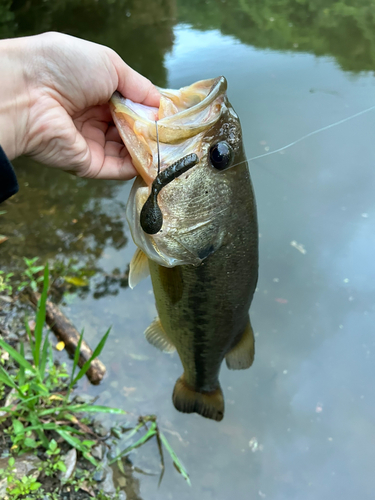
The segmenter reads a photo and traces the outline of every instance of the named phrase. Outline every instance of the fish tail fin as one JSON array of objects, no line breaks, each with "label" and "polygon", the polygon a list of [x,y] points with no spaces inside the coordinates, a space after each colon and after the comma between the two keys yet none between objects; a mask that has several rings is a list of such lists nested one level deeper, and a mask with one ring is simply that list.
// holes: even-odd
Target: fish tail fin
[{"label": "fish tail fin", "polygon": [[238,342],[226,355],[226,363],[228,368],[234,370],[243,369],[247,369],[252,365],[254,358],[255,348],[255,344],[253,331],[249,320],[242,336]]},{"label": "fish tail fin", "polygon": [[197,392],[186,383],[184,375],[182,375],[177,381],[175,385],[172,398],[175,408],[179,411],[185,413],[191,413],[196,412],[204,417],[219,421],[223,420],[224,412],[224,400],[221,387],[218,385],[217,389],[211,392]]}]

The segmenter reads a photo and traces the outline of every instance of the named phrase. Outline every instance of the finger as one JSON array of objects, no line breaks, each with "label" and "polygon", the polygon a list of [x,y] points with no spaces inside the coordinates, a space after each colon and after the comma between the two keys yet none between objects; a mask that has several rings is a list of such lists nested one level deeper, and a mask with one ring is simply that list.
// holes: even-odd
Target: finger
[{"label": "finger", "polygon": [[105,147],[104,150],[106,156],[110,156],[115,157],[124,158],[129,154],[126,148],[123,143],[121,143],[114,141],[106,141]]},{"label": "finger", "polygon": [[116,52],[112,51],[110,56],[115,67],[119,78],[118,87],[119,92],[124,96],[136,102],[151,106],[158,107],[160,102],[160,93],[152,83],[148,79],[141,75],[126,64]]},{"label": "finger", "polygon": [[124,158],[120,158],[116,156],[105,155],[102,166],[93,178],[99,179],[114,180],[128,180],[136,176],[137,172],[134,167],[131,160],[130,156],[128,155]]},{"label": "finger", "polygon": [[123,145],[123,142],[116,127],[114,126],[109,126],[108,130],[105,137],[106,141],[117,142]]}]

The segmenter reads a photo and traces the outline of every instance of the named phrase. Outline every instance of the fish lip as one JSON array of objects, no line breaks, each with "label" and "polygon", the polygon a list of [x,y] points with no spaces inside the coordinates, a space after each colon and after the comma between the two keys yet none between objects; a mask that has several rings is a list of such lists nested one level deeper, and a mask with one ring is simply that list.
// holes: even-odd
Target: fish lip
[{"label": "fish lip", "polygon": [[[142,176],[147,185],[151,184],[155,177],[155,167],[157,163],[157,156],[149,144],[156,141],[156,131],[155,120],[157,122],[160,144],[173,144],[173,136],[177,138],[176,143],[189,141],[203,131],[211,127],[220,117],[222,108],[220,100],[220,106],[209,111],[205,120],[197,120],[197,122],[185,123],[189,118],[204,112],[210,106],[221,96],[226,96],[227,82],[223,75],[215,78],[200,81],[176,91],[157,87],[161,95],[177,102],[180,97],[187,96],[187,105],[190,92],[193,98],[197,97],[199,102],[181,109],[175,114],[154,120],[142,115],[137,109],[142,109],[142,105],[138,105],[123,97],[119,91],[115,91],[110,100],[110,108],[113,119],[122,139],[130,154],[138,174]],[[123,129],[125,120],[127,123],[127,127],[132,130],[138,142],[138,150],[137,152]],[[189,150],[182,154],[181,157],[194,151]],[[158,108],[148,108],[154,110],[158,112]],[[179,160],[177,156],[173,161]]]}]

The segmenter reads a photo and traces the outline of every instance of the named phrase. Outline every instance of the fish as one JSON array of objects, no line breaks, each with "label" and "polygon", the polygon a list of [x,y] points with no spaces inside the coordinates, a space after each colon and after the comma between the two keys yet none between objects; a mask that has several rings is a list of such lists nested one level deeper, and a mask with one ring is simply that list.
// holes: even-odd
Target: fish
[{"label": "fish", "polygon": [[159,108],[150,107],[130,101],[117,92],[111,97],[110,106],[113,120],[138,172],[127,202],[126,214],[132,236],[137,249],[130,264],[129,285],[132,288],[150,273],[158,315],[144,333],[148,342],[166,353],[177,351],[182,364],[183,373],[174,386],[172,400],[176,409],[185,413],[196,413],[219,422],[224,416],[224,398],[218,375],[224,360],[230,370],[247,369],[252,365],[254,357],[254,336],[249,313],[258,278],[258,224],[254,192],[244,150],[240,121],[227,96],[227,80],[224,76],[203,80],[177,90],[159,88],[161,96]]}]

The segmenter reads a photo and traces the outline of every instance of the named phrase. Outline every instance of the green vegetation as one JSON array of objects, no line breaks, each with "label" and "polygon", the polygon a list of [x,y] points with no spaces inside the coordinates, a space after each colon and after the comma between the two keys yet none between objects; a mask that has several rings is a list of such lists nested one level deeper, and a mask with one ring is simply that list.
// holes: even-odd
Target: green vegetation
[{"label": "green vegetation", "polygon": [[[110,332],[109,328],[94,351],[90,359],[78,370],[79,349],[83,338],[82,332],[74,357],[71,372],[67,372],[65,365],[59,366],[54,363],[52,347],[48,334],[43,336],[49,280],[48,266],[36,266],[36,259],[25,260],[27,267],[24,274],[29,280],[21,285],[38,287],[43,280],[43,287],[35,318],[35,327],[33,336],[27,320],[25,324],[32,355],[32,363],[25,358],[25,345],[21,341],[17,350],[0,337],[0,398],[5,406],[0,407],[0,428],[8,438],[10,451],[14,455],[9,458],[7,467],[0,469],[0,482],[5,479],[7,498],[14,500],[19,498],[38,499],[46,495],[42,482],[38,481],[39,474],[17,477],[15,470],[16,457],[21,457],[26,453],[32,453],[42,459],[37,471],[45,478],[53,478],[66,486],[70,486],[77,491],[81,488],[94,490],[95,482],[92,475],[101,468],[101,463],[95,459],[92,453],[93,448],[98,445],[98,437],[90,426],[91,421],[83,418],[84,414],[100,413],[125,414],[123,410],[90,403],[78,402],[71,398],[74,387],[89,369],[91,361],[101,354]],[[121,439],[126,431],[126,447],[121,452],[116,445],[117,455],[110,463],[116,462],[120,471],[124,472],[122,458],[154,437],[157,443],[161,460],[161,481],[164,470],[163,447],[167,450],[176,468],[190,485],[189,476],[163,434],[159,430],[155,415],[139,417],[139,424],[112,433]],[[77,467],[74,473],[64,479],[59,478],[67,469],[62,450],[66,451],[74,449],[91,465],[84,473]],[[54,499],[59,491],[55,488],[48,492],[49,498]],[[98,498],[105,500],[109,498],[102,492]],[[13,289],[10,275],[7,286]],[[40,279],[35,277],[44,271]],[[2,291],[9,292],[7,287]]]},{"label": "green vegetation", "polygon": [[228,0],[207,0],[203,3],[198,0],[177,0],[179,21],[190,24],[197,29],[219,29],[223,34],[232,35],[242,42],[256,47],[299,52],[308,52],[318,55],[332,55],[343,69],[355,72],[375,69],[375,3],[371,0],[361,0],[354,2],[350,0]]},{"label": "green vegetation", "polygon": [[[45,432],[54,431],[58,434],[69,444],[81,452],[86,459],[96,466],[96,462],[89,451],[96,441],[78,439],[84,433],[75,429],[68,423],[77,421],[75,414],[85,412],[105,412],[123,414],[122,410],[94,405],[82,404],[70,404],[69,399],[72,388],[85,374],[89,368],[92,360],[99,356],[109,335],[109,329],[94,351],[91,357],[75,375],[78,363],[80,344],[82,340],[83,332],[75,353],[72,373],[64,394],[61,393],[61,379],[67,378],[67,374],[63,371],[56,373],[53,367],[52,348],[47,334],[43,342],[43,332],[48,286],[48,266],[45,267],[43,289],[36,316],[34,340],[27,322],[26,327],[33,357],[34,365],[30,364],[24,357],[24,344],[20,342],[20,348],[19,352],[0,338],[0,347],[9,354],[14,361],[19,365],[18,373],[12,377],[0,364],[0,381],[14,391],[16,404],[12,403],[2,409],[5,414],[2,418],[11,417],[12,427],[9,431],[13,444],[13,448],[19,453],[42,446],[48,451],[50,444]],[[37,435],[36,439],[30,437],[32,431]],[[67,424],[61,425],[61,420]]]},{"label": "green vegetation", "polygon": [[[188,23],[199,30],[218,29],[224,34],[232,35],[244,43],[258,47],[279,50],[304,51],[320,55],[332,55],[344,70],[354,71],[373,71],[375,67],[375,3],[371,0],[275,0],[207,0],[203,3],[199,0],[156,0],[150,1],[114,0],[61,0],[49,1],[37,0],[30,3],[25,0],[7,0],[0,7],[0,37],[31,34],[49,30],[58,30],[110,45],[116,50],[134,67],[160,85],[165,84],[166,74],[163,62],[165,53],[172,48],[173,37],[172,28],[176,22]],[[76,19],[85,19],[84,24]]]},{"label": "green vegetation", "polygon": [[6,469],[0,469],[0,480],[4,478],[7,480],[7,493],[10,499],[16,500],[21,497],[29,494],[39,489],[42,483],[37,482],[36,478],[32,476],[24,476],[20,479],[17,479],[14,473],[15,460],[12,456],[8,461],[8,465]]}]

